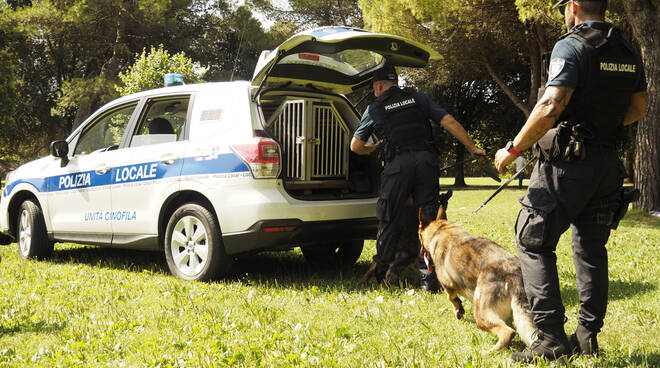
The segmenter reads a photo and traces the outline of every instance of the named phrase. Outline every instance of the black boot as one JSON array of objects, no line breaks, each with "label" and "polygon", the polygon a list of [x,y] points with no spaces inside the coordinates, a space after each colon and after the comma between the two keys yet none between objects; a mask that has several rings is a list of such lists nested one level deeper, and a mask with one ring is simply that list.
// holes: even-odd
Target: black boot
[{"label": "black boot", "polygon": [[575,332],[571,337],[570,342],[573,353],[580,353],[584,355],[589,355],[598,356],[598,351],[597,332],[594,332],[579,324],[578,325]]},{"label": "black boot", "polygon": [[438,281],[435,272],[431,273],[425,272],[421,272],[420,285],[421,290],[427,292],[432,293],[436,293],[442,290],[442,287]]},{"label": "black boot", "polygon": [[542,329],[540,328],[536,330],[536,337],[528,349],[522,352],[513,353],[511,357],[513,361],[518,362],[532,363],[535,359],[544,358],[550,360],[561,360],[565,361],[566,356],[570,354],[571,350],[569,342],[562,326],[547,326]]},{"label": "black boot", "polygon": [[389,265],[385,265],[377,263],[376,267],[374,274],[375,272],[375,277],[378,284],[382,283],[385,279],[387,272],[389,268]]}]

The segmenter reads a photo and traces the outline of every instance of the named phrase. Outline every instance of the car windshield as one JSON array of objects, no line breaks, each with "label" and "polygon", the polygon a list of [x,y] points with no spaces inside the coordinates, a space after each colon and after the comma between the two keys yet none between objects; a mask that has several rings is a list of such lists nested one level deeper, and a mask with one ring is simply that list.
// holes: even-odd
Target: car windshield
[{"label": "car windshield", "polygon": [[359,49],[348,49],[336,53],[328,54],[322,54],[301,52],[285,56],[278,64],[300,64],[320,67],[333,70],[348,76],[354,76],[372,68],[380,64],[383,58],[380,54],[371,51]]}]

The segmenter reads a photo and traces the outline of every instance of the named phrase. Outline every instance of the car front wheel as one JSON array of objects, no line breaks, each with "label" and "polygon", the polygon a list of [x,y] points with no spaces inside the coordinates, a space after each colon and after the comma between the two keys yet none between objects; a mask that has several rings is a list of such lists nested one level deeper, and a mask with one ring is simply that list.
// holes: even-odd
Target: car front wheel
[{"label": "car front wheel", "polygon": [[222,241],[220,228],[214,215],[207,208],[195,203],[188,203],[178,208],[171,216],[166,229],[164,249],[168,266],[171,272],[176,276],[187,280],[206,281],[227,274],[231,265],[231,261],[225,253]]},{"label": "car front wheel", "polygon": [[18,214],[16,234],[19,255],[25,259],[35,258],[42,259],[49,257],[52,253],[53,249],[53,244],[48,238],[47,232],[41,208],[32,200],[25,200],[21,205]]},{"label": "car front wheel", "polygon": [[311,264],[317,266],[352,266],[359,258],[363,249],[363,240],[348,240],[332,243],[319,243],[300,247],[304,257]]}]

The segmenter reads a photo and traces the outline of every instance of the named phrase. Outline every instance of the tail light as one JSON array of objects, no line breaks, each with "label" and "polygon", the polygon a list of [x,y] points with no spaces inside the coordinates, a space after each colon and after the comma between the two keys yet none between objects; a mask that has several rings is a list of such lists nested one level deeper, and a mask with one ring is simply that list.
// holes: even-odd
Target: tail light
[{"label": "tail light", "polygon": [[274,140],[266,138],[256,138],[251,142],[247,143],[235,144],[231,146],[232,149],[250,169],[254,179],[277,178],[280,173],[280,150],[278,144]]}]

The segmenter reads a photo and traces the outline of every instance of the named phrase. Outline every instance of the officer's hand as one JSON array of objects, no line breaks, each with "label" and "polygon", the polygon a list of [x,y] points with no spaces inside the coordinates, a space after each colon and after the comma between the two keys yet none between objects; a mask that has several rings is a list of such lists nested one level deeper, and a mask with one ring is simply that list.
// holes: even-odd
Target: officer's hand
[{"label": "officer's hand", "polygon": [[381,141],[380,143],[380,141],[374,144],[370,143],[366,143],[365,145],[365,149],[366,147],[368,153],[366,154],[370,154],[377,150],[380,146]]},{"label": "officer's hand", "polygon": [[483,149],[479,148],[475,146],[472,150],[471,148],[471,154],[475,156],[484,156],[486,155],[486,151]]},{"label": "officer's hand", "polygon": [[472,156],[476,158],[478,163],[483,165],[487,163],[486,155],[486,151],[482,149],[475,146],[475,147],[470,150]]},{"label": "officer's hand", "polygon": [[516,156],[510,153],[504,148],[497,150],[495,157],[494,162],[495,167],[499,172],[503,174],[507,172],[507,166],[516,160]]}]

